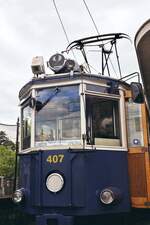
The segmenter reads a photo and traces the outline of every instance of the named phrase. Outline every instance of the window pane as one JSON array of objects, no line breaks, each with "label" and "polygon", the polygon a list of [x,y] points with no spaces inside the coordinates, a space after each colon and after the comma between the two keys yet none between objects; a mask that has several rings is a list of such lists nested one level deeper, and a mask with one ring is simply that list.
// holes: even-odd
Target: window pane
[{"label": "window pane", "polygon": [[[89,84],[87,84],[86,87],[87,90],[90,91],[96,92],[99,93],[110,93],[110,88],[102,86],[95,85]],[[114,89],[116,90],[113,90],[113,94],[119,95],[119,93],[118,89]]]},{"label": "window pane", "polygon": [[31,108],[29,106],[25,106],[27,107],[23,108],[22,115],[23,118],[22,123],[22,127],[23,143],[23,149],[29,148],[30,147],[31,139]]},{"label": "window pane", "polygon": [[36,145],[39,146],[42,141],[44,145],[48,145],[64,143],[75,143],[79,142],[81,134],[80,129],[80,103],[79,90],[79,86],[69,86],[67,87],[51,88],[39,90],[37,93],[37,97],[38,105],[36,113]]},{"label": "window pane", "polygon": [[80,138],[79,133],[80,126],[80,122],[79,118],[77,118],[73,117],[75,118],[70,118],[61,120],[62,127],[62,131],[61,138],[65,140],[66,139],[78,139]]},{"label": "window pane", "polygon": [[[87,97],[87,129],[88,137],[90,134],[90,140],[91,144],[112,145],[120,145],[120,134],[119,114],[118,105],[118,101],[106,99],[104,99],[96,97]],[[114,140],[111,141],[111,139],[116,139],[116,141]],[[106,141],[104,140],[107,139]],[[109,143],[108,141],[109,138]]]},{"label": "window pane", "polygon": [[130,147],[139,146],[143,146],[143,136],[142,121],[141,106],[142,105],[131,102],[127,102],[126,104],[127,112],[127,119],[128,137],[128,144]]}]

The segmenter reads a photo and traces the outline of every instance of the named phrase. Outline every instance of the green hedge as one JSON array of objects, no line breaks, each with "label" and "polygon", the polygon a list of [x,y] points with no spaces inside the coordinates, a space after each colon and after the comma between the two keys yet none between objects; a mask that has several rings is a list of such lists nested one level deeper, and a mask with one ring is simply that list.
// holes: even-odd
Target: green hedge
[{"label": "green hedge", "polygon": [[15,152],[8,148],[2,145],[0,145],[0,176],[3,176],[8,178],[13,177],[14,177],[15,163]]}]

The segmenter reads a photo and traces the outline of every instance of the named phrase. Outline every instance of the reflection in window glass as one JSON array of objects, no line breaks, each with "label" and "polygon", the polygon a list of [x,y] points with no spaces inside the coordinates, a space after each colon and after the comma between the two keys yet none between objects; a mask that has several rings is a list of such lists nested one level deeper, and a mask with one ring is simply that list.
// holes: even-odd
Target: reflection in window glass
[{"label": "reflection in window glass", "polygon": [[131,102],[127,102],[126,104],[127,114],[127,118],[128,140],[128,144],[130,147],[139,146],[143,146],[143,136],[142,121],[141,106],[142,105]]},{"label": "reflection in window glass", "polygon": [[[66,140],[69,139],[76,139],[76,137],[80,138],[79,136],[79,132],[78,134],[80,127],[80,122],[79,118],[77,118],[73,117],[75,118],[71,118],[65,119],[60,121],[61,123],[62,130],[61,139],[65,140],[66,138]],[[74,132],[69,132],[72,131]]]},{"label": "reflection in window glass", "polygon": [[31,108],[28,106],[27,106],[23,108],[22,115],[22,128],[23,144],[23,149],[29,148],[30,147],[31,139]]},{"label": "reflection in window glass", "polygon": [[120,145],[120,129],[119,118],[120,118],[119,114],[118,105],[118,101],[114,100],[106,99],[101,99],[103,98],[88,96],[90,97],[87,97],[87,134],[89,144],[110,145]]},{"label": "reflection in window glass", "polygon": [[42,89],[37,92],[37,98],[38,106],[36,112],[36,134],[35,138],[36,142],[36,146],[43,145],[41,144],[47,145],[67,143],[79,143],[80,138],[81,134],[80,129],[80,107],[79,86],[65,86],[67,87],[52,88]]}]

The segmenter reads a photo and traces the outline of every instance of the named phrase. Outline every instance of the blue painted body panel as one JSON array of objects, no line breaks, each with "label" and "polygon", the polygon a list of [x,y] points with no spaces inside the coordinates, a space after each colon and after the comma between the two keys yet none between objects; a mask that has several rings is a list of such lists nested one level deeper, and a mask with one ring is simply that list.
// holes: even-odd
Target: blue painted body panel
[{"label": "blue painted body panel", "polygon": [[[26,199],[25,204],[22,205],[22,209],[27,212],[32,214],[47,213],[51,214],[55,213],[59,214],[76,216],[83,215],[98,215],[108,213],[128,212],[130,209],[130,203],[128,187],[127,153],[123,151],[109,151],[97,150],[85,151],[87,150],[80,151],[58,150],[52,150],[48,151],[40,151],[35,153],[25,154],[20,156],[20,188],[24,188],[26,191]],[[119,203],[109,206],[104,206],[99,199],[99,195],[102,190],[108,187],[116,187],[122,192],[122,198]],[[45,184],[47,176],[52,172],[60,172],[66,180],[63,188],[59,193],[52,193],[48,191]],[[58,154],[64,154],[64,159],[62,163],[52,163],[47,162],[47,157],[50,155],[55,155]]]}]

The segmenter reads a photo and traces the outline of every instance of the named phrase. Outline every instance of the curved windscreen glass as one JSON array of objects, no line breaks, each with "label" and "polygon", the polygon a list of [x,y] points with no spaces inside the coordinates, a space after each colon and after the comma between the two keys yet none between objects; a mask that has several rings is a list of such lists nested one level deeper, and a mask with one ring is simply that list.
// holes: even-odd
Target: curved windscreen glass
[{"label": "curved windscreen glass", "polygon": [[81,134],[80,127],[80,103],[79,90],[79,86],[70,86],[54,88],[48,88],[37,91],[36,104],[36,132],[35,136],[36,146],[47,146],[55,144],[69,144],[67,143],[75,144],[79,143]]}]

